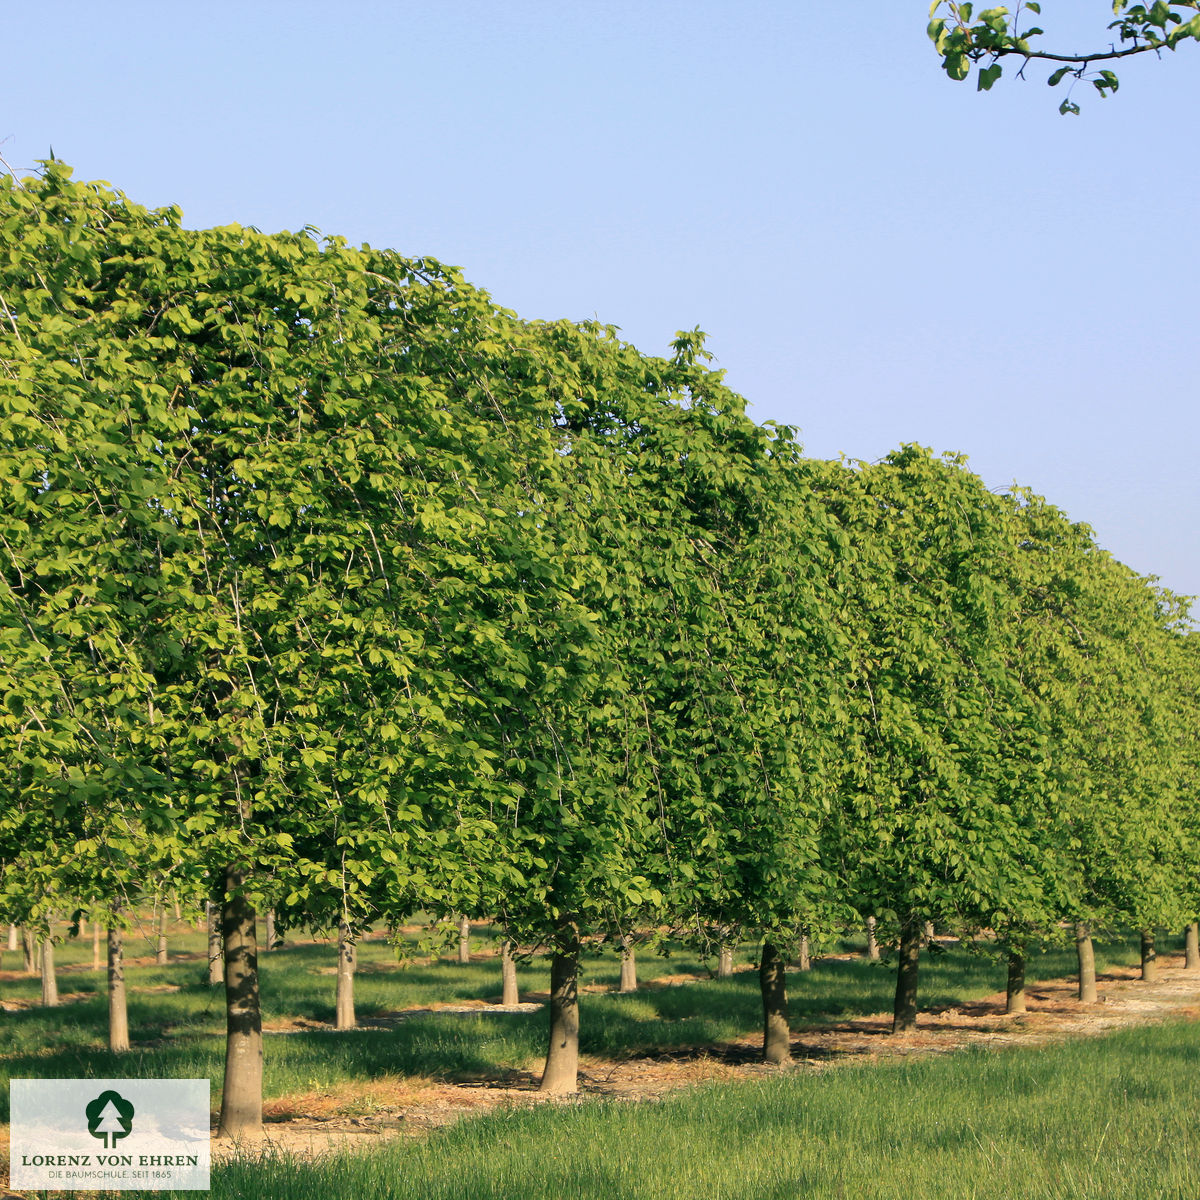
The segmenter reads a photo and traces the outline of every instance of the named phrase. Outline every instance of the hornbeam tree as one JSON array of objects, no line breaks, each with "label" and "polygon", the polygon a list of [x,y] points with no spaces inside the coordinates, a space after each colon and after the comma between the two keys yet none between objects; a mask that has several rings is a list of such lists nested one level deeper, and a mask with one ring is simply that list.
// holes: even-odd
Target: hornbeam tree
[{"label": "hornbeam tree", "polygon": [[1038,859],[1038,873],[1055,884],[1061,918],[1073,928],[1079,957],[1079,997],[1087,1002],[1096,999],[1092,929],[1126,923],[1147,931],[1184,920],[1188,906],[1187,823],[1194,786],[1188,759],[1195,741],[1187,721],[1187,680],[1174,657],[1186,613],[1181,602],[1115,561],[1095,545],[1088,527],[1074,524],[1037,496],[1014,497],[1021,531],[1019,561],[1023,595],[1019,644],[1014,664],[1027,691],[1036,698],[1043,719],[1054,806],[1039,823],[1032,845],[1048,850],[1047,833],[1054,830],[1058,846]]},{"label": "hornbeam tree", "polygon": [[[135,817],[165,834],[192,872],[220,877],[228,1028],[221,1132],[237,1137],[261,1123],[261,1027],[257,982],[255,909],[275,899],[290,916],[321,907],[343,873],[296,849],[297,839],[344,841],[346,873],[365,887],[376,876],[394,887],[391,905],[477,907],[467,888],[491,859],[494,766],[471,725],[493,720],[480,679],[525,657],[520,638],[544,624],[541,604],[571,607],[565,588],[546,585],[531,604],[519,594],[564,573],[537,550],[538,504],[530,476],[559,470],[550,428],[518,414],[529,392],[483,370],[509,349],[487,344],[509,321],[482,295],[433,263],[237,229],[183,231],[177,210],[148,213],[102,187],[72,183],[68,169],[55,162],[39,180],[5,187],[5,224],[14,256],[3,279],[8,345],[19,383],[5,397],[34,410],[35,438],[57,447],[75,474],[60,481],[15,455],[16,501],[91,513],[137,531],[151,567],[123,611],[128,625],[153,634],[144,724],[153,725],[165,804]],[[46,759],[37,787],[56,771],[95,798],[112,782],[66,763],[27,733],[32,721],[10,706],[4,734]],[[57,682],[36,639],[17,618],[5,627],[35,671]],[[71,629],[70,664],[89,663],[88,629]],[[504,612],[494,612],[493,583],[520,582]],[[104,433],[95,448],[84,438],[86,417]],[[42,721],[73,755],[79,741]],[[103,574],[85,554],[78,575]],[[115,699],[108,697],[101,717],[123,714]],[[505,641],[517,611],[520,639]],[[29,789],[25,812],[39,811]]]},{"label": "hornbeam tree", "polygon": [[[9,802],[0,813],[0,883],[33,921],[67,895],[105,923],[113,900],[140,891],[146,872],[170,868],[182,844],[171,829],[170,797],[161,768],[163,729],[153,669],[161,601],[155,589],[161,545],[154,533],[146,457],[127,441],[128,415],[111,401],[121,373],[107,374],[121,350],[108,341],[104,324],[90,321],[100,274],[101,233],[112,213],[98,192],[69,183],[69,172],[55,163],[42,181],[0,180],[0,220],[6,232],[0,257],[4,320],[0,321],[0,582],[0,687],[6,699],[0,714],[0,750],[6,764]],[[122,1027],[124,994],[110,971],[110,1002]],[[138,209],[147,224],[158,219]]]},{"label": "hornbeam tree", "polygon": [[792,883],[811,859],[812,824],[797,819],[807,802],[800,748],[788,740],[798,723],[783,720],[767,666],[779,667],[800,636],[781,646],[762,628],[747,589],[762,583],[761,551],[745,557],[755,525],[770,526],[785,514],[778,497],[770,508],[772,435],[746,420],[742,402],[696,361],[702,351],[697,334],[680,334],[671,361],[644,357],[598,326],[541,327],[547,348],[544,366],[558,392],[561,458],[572,486],[545,498],[543,521],[578,568],[577,593],[596,615],[594,645],[581,673],[558,667],[560,649],[541,654],[556,667],[530,691],[542,720],[530,720],[514,696],[514,721],[503,734],[524,791],[509,834],[527,852],[526,888],[499,903],[504,921],[524,938],[548,941],[553,946],[551,1040],[542,1089],[568,1092],[576,1087],[578,1039],[577,975],[581,937],[620,939],[664,921],[705,925],[696,897],[731,894],[738,857],[752,859],[765,883],[754,906],[756,924],[786,925],[774,911],[764,918],[765,896],[778,897],[790,916],[799,898]]},{"label": "hornbeam tree", "polygon": [[[820,853],[821,820],[833,797],[831,765],[840,754],[838,653],[830,638],[835,597],[829,594],[830,559],[839,553],[836,527],[812,487],[791,430],[780,426],[759,444],[745,440],[738,455],[714,456],[712,492],[692,500],[691,556],[699,583],[687,621],[663,619],[656,643],[672,668],[650,692],[669,719],[662,728],[659,756],[666,788],[669,843],[680,848],[663,883],[678,932],[709,950],[713,929],[752,928],[759,932],[765,1061],[785,1062],[790,1053],[784,966],[808,931],[830,926],[846,913]],[[712,380],[698,384],[718,396]]]},{"label": "hornbeam tree", "polygon": [[[1194,800],[1200,792],[1200,635],[1195,628],[1175,628],[1169,642],[1171,691],[1176,700],[1175,713],[1179,753],[1177,762],[1178,782],[1176,792],[1181,828],[1180,859],[1187,864],[1194,864],[1200,851],[1200,806]],[[1183,870],[1178,881],[1185,910],[1185,967],[1189,970],[1200,970],[1200,873],[1190,867]]]},{"label": "hornbeam tree", "polygon": [[984,926],[1015,902],[1026,846],[1024,805],[1014,805],[1006,754],[1035,740],[1034,716],[1008,664],[1013,627],[1012,547],[1006,501],[994,495],[952,455],[940,460],[910,445],[874,465],[829,465],[823,479],[816,476],[848,550],[836,567],[841,607],[836,613],[848,663],[840,801],[829,813],[828,845],[848,883],[849,898],[863,919],[875,914],[888,939],[899,943],[894,1029],[903,1032],[916,1024],[918,967],[924,922],[962,931]]}]

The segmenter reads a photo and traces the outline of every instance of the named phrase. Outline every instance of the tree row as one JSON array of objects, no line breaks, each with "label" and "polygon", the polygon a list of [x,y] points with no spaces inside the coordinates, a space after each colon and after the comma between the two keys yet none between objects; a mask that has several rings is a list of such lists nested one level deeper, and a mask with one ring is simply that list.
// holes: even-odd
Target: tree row
[{"label": "tree row", "polygon": [[414,911],[498,918],[514,944],[550,946],[553,957],[546,1091],[573,1091],[577,1077],[578,959],[584,938],[631,945],[669,933],[711,949],[760,936],[766,1058],[788,1056],[783,965],[804,939],[868,921],[897,955],[896,1028],[913,1026],[923,926],[994,939],[1017,974],[1028,948],[1099,927],[1182,928],[1200,915],[1196,862],[1196,645],[1183,602],[1110,558],[1083,527],[1032,493],[992,493],[961,459],[906,445],[876,464],[805,459],[791,428],[755,424],[707,361],[700,333],[680,333],[668,358],[645,356],[596,323],[521,321],[445,265],[314,235],[184,227],[178,209],[149,210],[50,161],[36,179],[0,181],[0,762],[0,916],[33,927],[70,900],[114,930],[145,890],[211,895],[220,908],[229,1028],[221,1130],[240,1135],[262,1122],[256,913],[273,909],[280,927],[340,926],[347,945],[371,922],[399,923]]}]

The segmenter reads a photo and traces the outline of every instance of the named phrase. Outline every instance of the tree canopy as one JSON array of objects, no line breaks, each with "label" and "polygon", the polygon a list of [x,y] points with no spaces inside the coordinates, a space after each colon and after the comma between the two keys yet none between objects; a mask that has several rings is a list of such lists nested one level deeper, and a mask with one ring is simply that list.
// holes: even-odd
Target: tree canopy
[{"label": "tree canopy", "polygon": [[121,906],[168,881],[223,900],[231,1080],[250,1079],[221,1120],[230,1133],[260,1120],[252,1079],[234,1068],[259,1058],[254,911],[273,907],[282,926],[394,924],[415,909],[498,917],[512,935],[553,950],[552,1044],[543,1087],[573,1090],[576,1066],[557,1052],[578,1036],[577,961],[582,943],[676,934],[708,947],[738,928],[761,934],[768,1054],[784,1059],[781,954],[803,934],[871,919],[901,952],[896,1023],[912,1020],[923,922],[1016,947],[1095,924],[1171,925],[1196,918],[1196,643],[1182,602],[1105,555],[1089,533],[1034,495],[992,493],[961,458],[906,445],[876,464],[806,460],[791,428],[757,426],[706,359],[699,331],[679,333],[667,357],[647,356],[595,322],[524,322],[444,265],[303,233],[184,229],[178,209],[147,210],[53,161],[34,180],[0,180],[0,704],[0,913],[33,926],[67,905],[119,924]]}]

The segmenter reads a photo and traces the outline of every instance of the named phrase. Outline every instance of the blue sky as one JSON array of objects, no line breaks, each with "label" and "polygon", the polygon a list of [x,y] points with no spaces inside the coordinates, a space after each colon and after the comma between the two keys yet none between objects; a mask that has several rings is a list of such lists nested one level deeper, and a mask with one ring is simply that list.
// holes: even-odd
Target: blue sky
[{"label": "blue sky", "polygon": [[[928,3],[704,2],[588,3],[458,0],[96,5],[49,0],[6,13],[6,98],[0,110],[0,154],[20,168],[53,150],[84,178],[105,178],[143,204],[180,203],[191,226],[238,222],[271,230],[304,226],[453,263],[522,317],[599,317],[647,352],[663,353],[676,329],[698,326],[755,418],[797,425],[809,454],[875,459],[905,440],[964,453],[992,487],[1024,483],[1095,528],[1101,545],[1180,593],[1200,593],[1200,418],[1195,377],[1200,176],[1193,124],[1200,97],[1200,46],[1123,65],[1121,93],[1107,101],[1078,88],[1084,115],[1064,119],[1040,68],[984,94],[945,79],[924,33]],[[1041,24],[1072,50],[1094,50],[1110,12],[1108,0],[1044,0]]]}]

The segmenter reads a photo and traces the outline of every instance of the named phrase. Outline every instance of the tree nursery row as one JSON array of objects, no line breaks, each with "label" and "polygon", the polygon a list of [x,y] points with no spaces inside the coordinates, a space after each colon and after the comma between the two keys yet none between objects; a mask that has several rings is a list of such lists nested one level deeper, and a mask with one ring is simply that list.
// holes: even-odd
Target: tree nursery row
[{"label": "tree nursery row", "polygon": [[707,361],[700,332],[680,333],[668,359],[645,356],[596,323],[522,321],[443,265],[315,234],[184,228],[179,209],[148,210],[50,160],[36,178],[0,180],[0,757],[0,918],[36,930],[69,910],[109,927],[110,980],[119,979],[122,925],[147,895],[211,896],[219,908],[229,1023],[221,1131],[238,1136],[260,1126],[262,1054],[255,915],[271,910],[279,929],[340,926],[345,948],[370,924],[400,924],[415,911],[495,919],[513,943],[553,952],[546,1091],[576,1087],[580,943],[608,939],[628,947],[666,934],[710,950],[760,936],[767,1060],[788,1056],[783,966],[805,938],[868,922],[897,958],[896,1028],[913,1026],[924,925],[964,936],[987,930],[1018,984],[1026,950],[1060,938],[1078,940],[1085,993],[1089,930],[1123,926],[1194,931],[1198,914],[1197,646],[1185,603],[1112,559],[1083,527],[1034,494],[990,491],[961,458],[906,445],[878,463],[805,459],[792,428],[755,424]]}]

